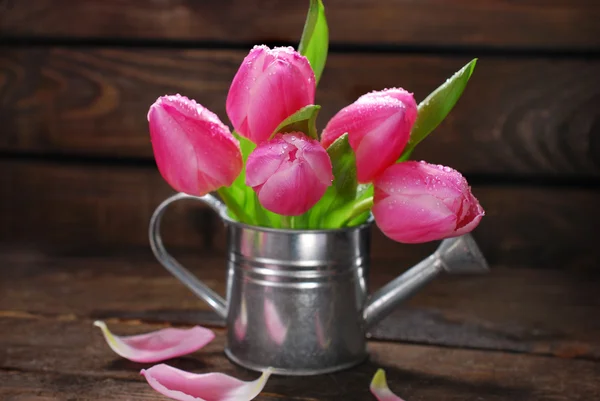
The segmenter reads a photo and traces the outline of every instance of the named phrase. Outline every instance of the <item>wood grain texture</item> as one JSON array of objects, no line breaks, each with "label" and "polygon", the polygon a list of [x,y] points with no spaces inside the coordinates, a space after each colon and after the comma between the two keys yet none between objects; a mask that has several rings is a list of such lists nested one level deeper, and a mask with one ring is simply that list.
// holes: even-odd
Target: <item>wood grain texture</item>
[{"label": "wood grain texture", "polygon": [[[162,179],[156,168],[126,168],[101,165],[87,166],[52,164],[31,164],[26,161],[16,162],[0,161],[0,165],[7,169],[0,177],[1,196],[0,201],[1,221],[0,236],[5,243],[19,244],[30,249],[65,250],[84,252],[101,252],[107,248],[148,247],[147,230],[151,214],[161,201],[174,193]],[[165,215],[164,230],[172,240],[164,239],[173,246],[184,246],[201,251],[207,241],[202,229],[211,226],[206,222],[209,210],[196,203],[191,208],[187,201],[174,206],[172,212]]]},{"label": "wood grain texture", "polygon": [[[484,399],[491,401],[559,400],[586,401],[597,399],[600,394],[597,378],[600,373],[600,366],[597,362],[519,355],[504,353],[451,349],[391,343],[370,343],[369,347],[371,361],[344,372],[312,377],[272,377],[257,400],[358,400],[373,399],[368,390],[369,383],[376,369],[381,367],[386,370],[390,387],[408,400],[437,401],[476,401]],[[0,333],[0,395],[5,399],[24,399],[63,400],[77,397],[84,391],[88,400],[116,400],[161,399],[143,380],[138,371],[152,365],[132,363],[118,357],[106,345],[97,328],[92,327],[91,321],[67,321],[0,318],[0,324],[11,327],[11,330]],[[256,374],[230,364],[223,354],[224,332],[218,329],[216,339],[201,351],[168,362],[171,366],[195,372],[220,371],[246,380],[256,378]],[[118,334],[140,333],[161,328],[165,325],[127,324],[111,322],[110,327]]]},{"label": "wood grain texture", "polygon": [[[154,167],[76,165],[4,160],[0,162],[2,195],[0,199],[0,240],[6,245],[26,247],[54,253],[69,252],[100,254],[110,249],[148,248],[147,229],[151,214],[161,201],[173,193],[164,182]],[[600,190],[594,189],[476,185],[473,190],[488,214],[473,234],[490,263],[514,266],[583,270],[596,268],[599,254],[595,235],[598,223],[597,206],[600,202]],[[200,253],[210,251],[223,252],[225,245],[224,228],[212,211],[193,201],[184,201],[166,214],[163,232],[167,245]],[[435,244],[419,246],[400,245],[388,239],[375,229],[372,250],[375,259],[416,261],[429,254]]]},{"label": "wood grain texture", "polygon": [[[563,49],[592,48],[600,47],[600,31],[596,22],[600,17],[600,6],[593,0],[556,0],[552,1],[528,0],[517,1],[438,0],[406,1],[388,0],[373,2],[366,0],[326,0],[326,5],[332,43],[453,46],[466,45],[523,48]],[[174,0],[157,2],[109,0],[101,2],[90,0],[72,2],[68,0],[46,0],[26,1],[12,0],[12,7],[0,8],[0,34],[5,36],[127,39],[132,38],[255,43],[269,41],[297,42],[300,37],[309,1],[232,0],[216,3],[208,1]]]},{"label": "wood grain texture", "polygon": [[[373,339],[512,352],[600,361],[600,322],[595,317],[600,304],[597,294],[600,289],[600,275],[596,272],[571,272],[555,270],[515,269],[493,266],[490,274],[473,276],[441,276],[379,324],[371,333]],[[142,254],[130,254],[113,257],[52,258],[28,253],[4,252],[0,259],[3,279],[0,283],[0,317],[16,319],[51,319],[66,322],[82,319],[97,319],[127,322],[198,324],[220,327],[224,324],[207,305],[186,289],[154,260],[149,251]],[[182,263],[218,293],[225,294],[225,259],[221,257],[186,257],[181,258]],[[406,266],[401,258],[393,262],[376,261],[372,266],[370,279],[372,290],[379,288],[402,272]]]},{"label": "wood grain texture", "polygon": [[[7,152],[45,153],[113,157],[152,157],[146,118],[148,108],[159,95],[178,92],[193,97],[227,121],[224,105],[230,82],[245,54],[239,51],[211,50],[153,50],[145,49],[5,48],[0,56],[0,119],[3,123],[0,138],[0,150]],[[526,58],[506,59],[492,56],[481,59],[470,84],[456,108],[435,133],[417,148],[415,158],[452,166],[467,174],[502,174],[553,177],[600,177],[600,80],[598,60]],[[414,92],[417,99],[422,99],[469,59],[465,57],[368,54],[331,54],[317,96],[317,102],[323,105],[318,124],[321,128],[334,113],[367,91],[400,85]]]}]

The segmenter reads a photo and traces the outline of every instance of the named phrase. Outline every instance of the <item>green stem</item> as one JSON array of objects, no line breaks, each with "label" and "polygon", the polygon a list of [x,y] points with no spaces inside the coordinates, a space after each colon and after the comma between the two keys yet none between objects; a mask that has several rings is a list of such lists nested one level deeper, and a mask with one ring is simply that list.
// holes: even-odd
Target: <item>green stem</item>
[{"label": "green stem", "polygon": [[293,228],[293,216],[289,216],[281,215],[281,222],[282,228],[286,229],[290,229]]},{"label": "green stem", "polygon": [[245,223],[252,224],[251,218],[246,212],[236,201],[231,195],[227,187],[220,187],[217,191],[222,200],[226,205],[229,210],[234,214],[238,221]]},{"label": "green stem", "polygon": [[401,156],[397,161],[398,162],[403,162],[409,160],[410,157],[416,145],[408,144],[404,150]]},{"label": "green stem", "polygon": [[370,210],[373,205],[373,196],[365,199],[355,204],[349,214],[345,219],[341,225],[342,227],[355,218]]}]

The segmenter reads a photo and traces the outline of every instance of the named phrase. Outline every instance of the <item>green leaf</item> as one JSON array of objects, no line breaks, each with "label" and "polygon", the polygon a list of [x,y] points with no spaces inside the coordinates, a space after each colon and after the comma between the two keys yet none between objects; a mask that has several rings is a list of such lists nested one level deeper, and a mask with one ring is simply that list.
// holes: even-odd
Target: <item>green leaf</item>
[{"label": "green leaf", "polygon": [[316,119],[321,106],[317,105],[307,105],[285,119],[276,129],[271,136],[271,139],[276,133],[295,132],[301,132],[314,139],[319,140],[316,125]]},{"label": "green leaf", "polygon": [[321,0],[310,0],[310,5],[300,43],[298,49],[299,53],[307,57],[314,72],[316,81],[315,84],[318,84],[324,68],[328,51],[328,28],[323,4]]},{"label": "green leaf", "polygon": [[357,189],[356,200],[361,201],[365,199],[373,196],[374,192],[374,187],[372,183],[367,183],[369,184],[358,184]]},{"label": "green leaf", "polygon": [[[327,226],[334,226],[337,228],[347,226],[353,226],[361,224],[367,221],[370,216],[374,191],[373,185],[371,184],[359,184],[357,187],[356,195],[354,200],[343,205],[339,208],[331,212],[327,217]],[[363,206],[367,206],[368,210],[356,215],[357,211],[365,210]]]},{"label": "green leaf", "polygon": [[[370,198],[372,199],[374,194],[374,186],[371,184],[360,184],[359,187],[363,187],[357,190],[357,198],[353,205],[355,206],[366,201]],[[366,211],[359,215],[355,217],[350,217],[348,223],[344,226],[354,226],[359,225],[364,223],[368,220],[371,215],[372,201],[371,202],[371,207]]]},{"label": "green leaf", "polygon": [[220,188],[219,193],[223,200],[227,199],[226,203],[231,210],[241,209],[245,212],[246,216],[237,216],[240,222],[248,224],[259,224],[255,216],[253,208],[247,207],[252,204],[252,200],[255,192],[245,184],[245,168],[247,159],[250,153],[254,150],[256,146],[253,142],[234,131],[233,134],[239,142],[243,160],[243,167],[241,172],[231,186],[224,188]]},{"label": "green leaf", "polygon": [[418,116],[411,132],[410,139],[399,160],[403,161],[407,160],[417,144],[430,134],[446,117],[453,108],[458,100],[461,96],[476,66],[477,59],[473,59],[461,69],[430,94],[418,106]]},{"label": "green leaf", "polygon": [[[252,195],[251,202],[257,223],[259,225],[264,227],[281,228],[281,224],[282,216],[272,212],[268,210],[261,205],[257,195],[252,189]],[[251,205],[247,206],[250,208]]]},{"label": "green leaf", "polygon": [[[297,229],[307,229],[311,228],[310,224],[310,220],[309,220],[313,209],[311,207],[311,209],[303,214],[298,216],[294,216],[294,228]],[[316,227],[311,227],[314,228],[318,228]]]},{"label": "green leaf", "polygon": [[355,201],[357,187],[355,155],[348,142],[348,133],[341,136],[328,147],[327,151],[330,157],[333,169],[334,181],[316,205],[311,209],[309,223],[312,228],[338,228],[339,222],[335,219],[329,219],[333,211],[350,202]]}]

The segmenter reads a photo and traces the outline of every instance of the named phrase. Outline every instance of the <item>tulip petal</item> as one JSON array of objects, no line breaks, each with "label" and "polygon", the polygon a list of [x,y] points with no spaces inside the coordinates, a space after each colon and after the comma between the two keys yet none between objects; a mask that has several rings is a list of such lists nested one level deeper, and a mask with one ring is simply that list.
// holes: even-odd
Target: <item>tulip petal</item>
[{"label": "tulip petal", "polygon": [[[305,212],[321,198],[327,187],[319,182],[306,162],[294,162],[287,168],[279,171],[272,175],[260,189],[258,193],[258,197],[261,204],[269,210],[275,213],[291,216],[299,215]],[[305,183],[312,183],[312,188],[304,188]]]},{"label": "tulip petal", "polygon": [[375,203],[372,209],[373,214],[377,224],[384,234],[394,240],[403,243],[421,243],[453,236],[457,218],[455,214],[440,200],[430,195],[409,195],[400,194],[389,196]]},{"label": "tulip petal", "polygon": [[318,141],[309,138],[300,132],[277,134],[274,138],[259,145],[248,157],[246,168],[246,184],[252,187],[257,194],[261,205],[270,211],[279,214],[289,216],[295,216],[303,214],[318,202],[332,183],[333,177],[331,160],[327,152]]},{"label": "tulip petal", "polygon": [[221,373],[195,374],[180,370],[164,364],[160,364],[140,372],[154,390],[172,399],[180,401],[242,401],[251,400],[258,396],[264,387],[271,373],[269,369],[263,373],[257,380],[246,382]]},{"label": "tulip petal", "polygon": [[265,46],[257,46],[251,50],[249,54],[244,60],[232,82],[227,99],[226,106],[227,113],[236,131],[241,135],[258,144],[268,140],[278,125],[288,117],[305,106],[314,104],[315,88],[316,90],[314,74],[307,58],[301,55],[290,47],[278,47],[271,49]]},{"label": "tulip petal", "polygon": [[351,144],[354,149],[358,142],[356,139],[361,138],[368,132],[376,128],[382,123],[387,120],[394,111],[393,109],[379,109],[377,113],[373,113],[373,108],[367,104],[357,101],[339,111],[327,124],[321,135],[321,142],[326,149],[338,138],[345,133],[353,132]]},{"label": "tulip petal", "polygon": [[462,235],[471,231],[478,225],[484,214],[483,208],[472,194],[466,179],[457,171],[449,167],[421,162],[410,161],[394,164],[387,168],[375,181],[373,214],[378,225],[387,236],[399,242],[408,243],[419,243]]},{"label": "tulip petal", "polygon": [[289,158],[287,150],[290,146],[280,135],[268,142],[269,146],[258,146],[251,154],[246,163],[246,168],[247,174],[245,184],[251,187],[255,187],[263,184],[278,170],[285,160]]},{"label": "tulip petal", "polygon": [[162,361],[168,359],[188,354],[194,352],[203,347],[214,339],[215,335],[211,330],[198,326],[188,329],[167,328],[145,334],[130,336],[116,336],[110,331],[104,322],[100,321],[95,321],[94,325],[100,328],[103,334],[105,339],[112,350],[119,355],[131,361],[145,363]]},{"label": "tulip petal", "polygon": [[389,388],[386,379],[385,371],[382,369],[378,369],[374,376],[370,385],[370,390],[373,395],[380,401],[404,401],[392,392]]},{"label": "tulip petal", "polygon": [[323,148],[319,142],[313,141],[304,141],[301,146],[302,158],[307,162],[317,178],[323,185],[330,186],[334,178],[332,170],[332,163],[330,157],[324,157]]},{"label": "tulip petal", "polygon": [[148,116],[151,140],[157,166],[164,179],[177,191],[200,196],[224,186],[231,185],[240,172],[243,165],[239,143],[215,114],[193,100],[181,95],[161,96],[150,108]]},{"label": "tulip petal", "polygon": [[377,180],[377,187],[381,190],[388,193],[401,188],[401,193],[409,195],[413,195],[422,194],[425,190],[429,194],[435,196],[440,199],[454,198],[459,197],[468,189],[468,183],[459,172],[448,167],[429,164],[425,162],[409,161],[395,164],[389,167],[381,178]]},{"label": "tulip petal", "polygon": [[471,232],[479,223],[482,218],[485,214],[484,210],[475,197],[471,194],[469,194],[468,199],[469,200],[464,202],[467,203],[468,211],[465,216],[460,219],[457,225],[456,236],[462,235]]},{"label": "tulip petal", "polygon": [[255,82],[257,77],[262,73],[262,65],[269,49],[266,45],[255,46],[244,59],[240,68],[233,80],[230,88],[226,103],[226,111],[236,130],[246,137],[249,128],[247,119],[248,113],[248,109],[252,102],[250,90],[247,89],[250,82]]},{"label": "tulip petal", "polygon": [[409,138],[410,130],[398,130],[397,128],[405,117],[403,113],[397,113],[391,116],[377,127],[369,132],[360,140],[360,144],[355,148],[357,168],[357,179],[359,183],[368,183],[372,181],[382,172],[396,161],[402,152]]},{"label": "tulip petal", "polygon": [[296,216],[304,213],[318,202],[325,192],[328,186],[322,183],[305,161],[293,163],[287,168],[277,172],[262,186],[258,192],[259,201],[266,208],[275,213],[290,216]]},{"label": "tulip petal", "polygon": [[[283,120],[311,102],[315,98],[310,96],[311,91],[310,86],[314,86],[314,82],[306,81],[300,70],[286,60],[274,59],[271,63],[257,80],[251,91],[252,100],[249,106],[247,118],[249,126],[254,128],[251,139],[257,143],[267,140]],[[295,91],[289,88],[290,80],[296,84]]]},{"label": "tulip petal", "polygon": [[388,167],[396,162],[409,140],[410,132],[417,115],[417,106],[411,93],[399,88],[393,88],[363,95],[352,104],[346,107],[336,114],[328,123],[323,132],[321,139],[323,146],[328,147],[339,137],[347,132],[350,145],[356,154],[357,176],[358,182],[363,183],[371,182]]}]

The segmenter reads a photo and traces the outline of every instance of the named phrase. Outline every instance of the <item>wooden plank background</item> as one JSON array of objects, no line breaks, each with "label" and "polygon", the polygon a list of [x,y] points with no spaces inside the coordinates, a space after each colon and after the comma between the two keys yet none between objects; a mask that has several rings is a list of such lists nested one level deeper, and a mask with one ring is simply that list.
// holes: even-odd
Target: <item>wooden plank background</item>
[{"label": "wooden plank background", "polygon": [[[147,110],[157,97],[166,93],[182,93],[197,100],[226,120],[225,101],[231,80],[247,52],[227,50],[150,49],[130,48],[125,49],[45,47],[27,48],[8,48],[0,58],[0,68],[7,81],[1,99],[5,106],[0,112],[6,134],[0,138],[0,151],[43,154],[50,153],[113,157],[152,157],[146,118]],[[514,174],[600,177],[600,158],[594,136],[598,131],[598,114],[600,107],[600,60],[536,58],[522,60],[492,56],[481,59],[472,82],[459,105],[434,135],[418,147],[415,157],[453,166],[467,174]],[[318,119],[321,127],[340,109],[368,91],[402,85],[414,92],[417,99],[422,99],[471,58],[464,56],[373,54],[336,54],[330,55],[316,100],[324,107]]]},{"label": "wooden plank background", "polygon": [[[295,44],[301,34],[307,2],[254,0],[221,2],[172,0],[158,2],[120,1],[15,0],[0,2],[0,220],[0,240],[5,247],[64,254],[99,253],[131,249],[147,249],[146,227],[153,208],[172,192],[156,172],[148,136],[146,114],[149,105],[161,94],[180,92],[196,99],[227,120],[224,108],[229,83],[252,43]],[[450,117],[415,151],[416,158],[449,165],[465,173],[488,214],[474,234],[492,265],[579,270],[595,268],[600,257],[596,242],[600,196],[600,3],[594,0],[514,1],[440,0],[407,1],[325,0],[330,26],[332,49],[317,95],[323,109],[318,123],[322,128],[329,117],[367,91],[394,86],[406,87],[420,100],[472,57],[480,59],[469,87]],[[184,203],[168,214],[164,229],[168,245],[192,252],[223,252],[224,242],[220,223],[206,208]],[[375,230],[373,256],[378,259],[416,261],[436,244],[409,247],[392,243]]]},{"label": "wooden plank background", "polygon": [[[325,0],[332,43],[355,44],[401,44],[415,46],[473,45],[495,47],[561,49],[597,49],[600,44],[599,28],[597,22],[600,17],[600,4],[594,0],[524,0],[518,1],[438,0],[403,1],[393,0]],[[143,0],[80,0],[75,2],[68,0],[41,0],[27,1],[11,0],[12,6],[2,14],[0,33],[13,37],[159,39],[201,41],[217,41],[221,43],[247,43],[281,41],[296,43],[301,33],[307,2],[282,0],[229,0],[216,3],[209,1],[188,0],[147,2]]]}]

